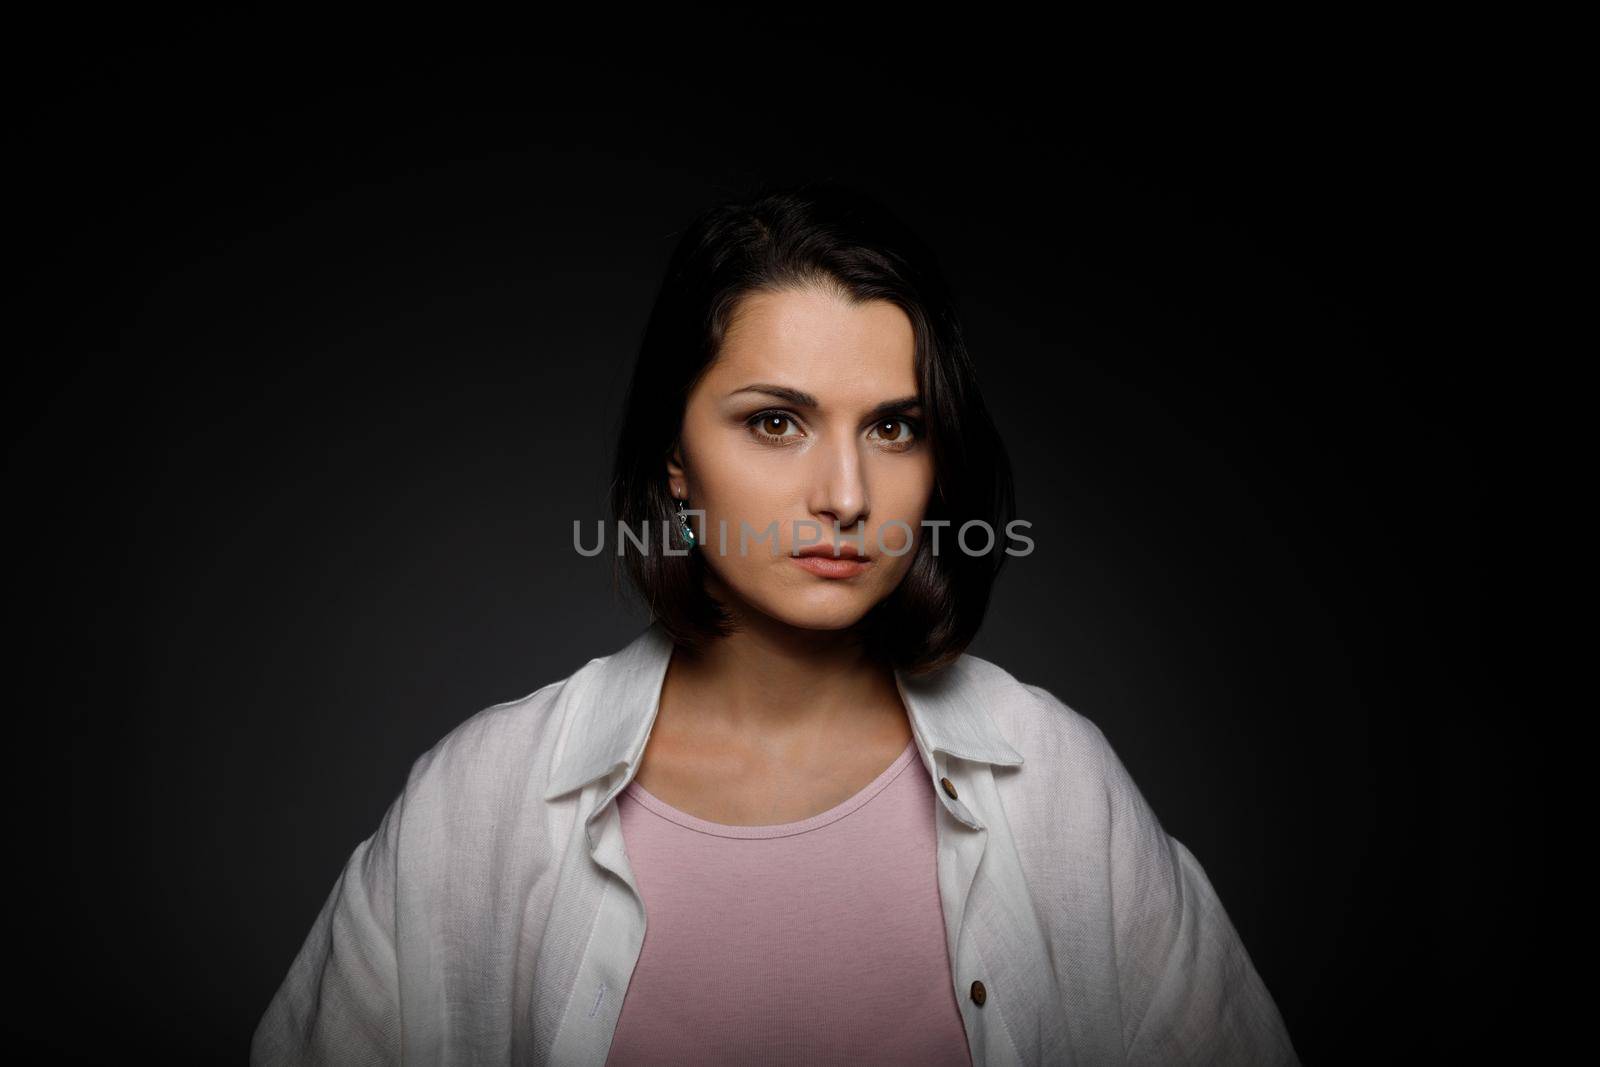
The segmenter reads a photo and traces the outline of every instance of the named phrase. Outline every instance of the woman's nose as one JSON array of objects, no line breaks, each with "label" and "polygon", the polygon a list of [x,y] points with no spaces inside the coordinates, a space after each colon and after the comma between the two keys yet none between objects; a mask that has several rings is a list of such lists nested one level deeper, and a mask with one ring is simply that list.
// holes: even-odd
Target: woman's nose
[{"label": "woman's nose", "polygon": [[853,440],[845,442],[829,442],[812,452],[815,460],[812,512],[824,517],[824,521],[837,521],[841,529],[854,526],[865,516],[868,506],[868,495],[862,458]]}]

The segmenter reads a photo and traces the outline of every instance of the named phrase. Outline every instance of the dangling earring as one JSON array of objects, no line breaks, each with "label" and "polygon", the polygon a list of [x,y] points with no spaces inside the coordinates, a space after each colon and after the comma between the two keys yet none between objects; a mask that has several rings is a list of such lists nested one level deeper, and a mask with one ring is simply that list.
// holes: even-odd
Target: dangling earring
[{"label": "dangling earring", "polygon": [[693,530],[688,520],[687,509],[687,498],[678,500],[678,511],[677,515],[680,528],[680,533],[690,549],[696,546],[696,538]]}]

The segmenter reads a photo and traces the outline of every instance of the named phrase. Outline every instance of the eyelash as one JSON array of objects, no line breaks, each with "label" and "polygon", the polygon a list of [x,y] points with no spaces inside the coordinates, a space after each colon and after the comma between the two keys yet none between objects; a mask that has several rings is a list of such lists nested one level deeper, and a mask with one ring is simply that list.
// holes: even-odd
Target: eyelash
[{"label": "eyelash", "polygon": [[[760,428],[761,423],[770,418],[780,417],[797,426],[799,420],[790,412],[779,409],[767,409],[752,416],[745,422],[753,436],[765,443],[778,447],[789,447],[778,443],[788,436],[769,434]],[[899,415],[879,420],[874,427],[890,421],[903,422],[911,428],[911,438],[905,441],[885,442],[887,449],[893,452],[907,451],[923,440],[923,427],[920,420],[904,415]]]}]

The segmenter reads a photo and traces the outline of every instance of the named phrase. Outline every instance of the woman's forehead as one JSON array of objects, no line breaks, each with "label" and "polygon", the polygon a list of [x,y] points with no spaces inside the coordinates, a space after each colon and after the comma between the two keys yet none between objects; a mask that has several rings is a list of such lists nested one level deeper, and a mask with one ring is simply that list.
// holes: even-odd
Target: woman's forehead
[{"label": "woman's forehead", "polygon": [[883,300],[853,305],[835,296],[813,290],[760,293],[742,300],[713,367],[709,368],[706,381],[724,394],[754,383],[779,384],[813,394],[826,407],[830,402],[871,404],[918,393],[915,366],[915,334],[908,317],[898,306]]}]

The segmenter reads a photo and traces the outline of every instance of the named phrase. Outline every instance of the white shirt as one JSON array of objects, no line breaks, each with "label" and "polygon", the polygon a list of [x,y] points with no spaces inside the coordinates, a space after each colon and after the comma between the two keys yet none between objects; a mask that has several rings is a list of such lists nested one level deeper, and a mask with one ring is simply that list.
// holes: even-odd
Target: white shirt
[{"label": "white shirt", "polygon": [[[374,834],[355,848],[252,1037],[251,1064],[603,1064],[643,940],[647,916],[625,852],[616,796],[632,780],[645,750],[673,645],[656,623],[625,647],[517,700],[490,706],[464,721],[419,758]],[[954,991],[975,1067],[1005,1064],[1299,1064],[1281,1017],[1197,859],[1164,830],[1098,727],[1041,687],[1021,683],[997,665],[969,654],[927,679],[895,676],[936,801],[937,873]]]}]

